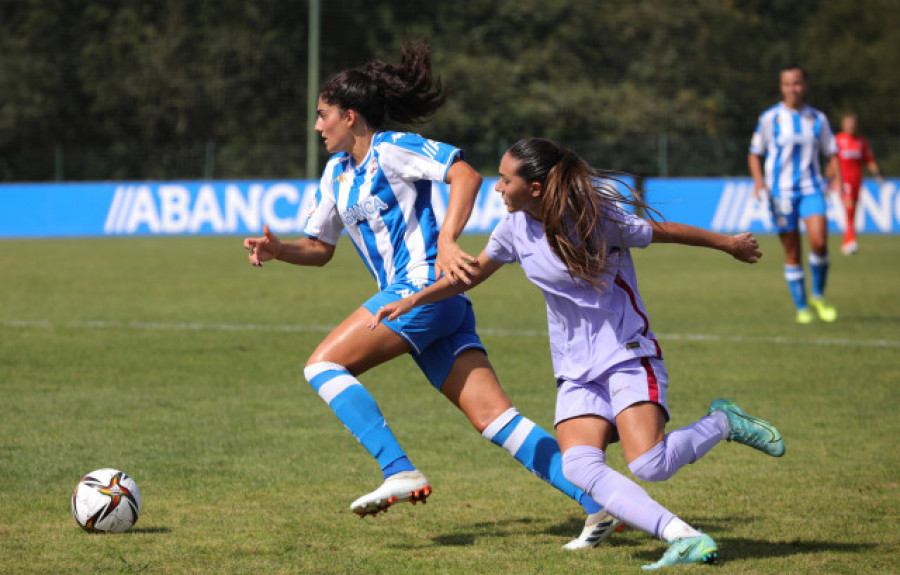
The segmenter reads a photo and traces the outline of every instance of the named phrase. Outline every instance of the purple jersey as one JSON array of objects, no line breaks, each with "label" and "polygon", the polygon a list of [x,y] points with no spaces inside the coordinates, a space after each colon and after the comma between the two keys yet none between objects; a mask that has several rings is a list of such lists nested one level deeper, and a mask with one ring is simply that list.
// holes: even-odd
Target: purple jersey
[{"label": "purple jersey", "polygon": [[556,380],[586,382],[594,380],[618,363],[636,357],[662,357],[659,346],[649,327],[649,320],[638,291],[635,271],[629,248],[648,246],[652,238],[652,228],[646,220],[616,211],[603,223],[608,255],[607,273],[601,278],[605,286],[600,292],[580,278],[573,278],[546,241],[541,223],[522,212],[507,214],[493,231],[485,252],[491,260],[504,263],[518,262],[529,280],[542,290],[546,303],[550,344]]}]

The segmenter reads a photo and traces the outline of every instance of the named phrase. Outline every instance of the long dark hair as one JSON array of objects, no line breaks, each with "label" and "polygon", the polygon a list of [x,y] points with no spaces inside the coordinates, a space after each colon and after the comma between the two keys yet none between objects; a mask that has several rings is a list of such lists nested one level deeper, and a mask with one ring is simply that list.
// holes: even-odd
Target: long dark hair
[{"label": "long dark hair", "polygon": [[379,129],[384,127],[388,119],[404,124],[418,124],[424,122],[446,102],[448,95],[443,89],[440,78],[434,78],[431,67],[431,49],[426,43],[406,43],[402,46],[400,64],[396,65],[379,60],[373,60],[367,63],[362,70],[346,70],[338,73],[327,80],[320,91],[320,96],[326,103],[337,106],[345,110],[354,110],[361,115],[372,128]]},{"label": "long dark hair", "polygon": [[[628,184],[621,180],[620,173],[595,169],[574,152],[561,147],[548,139],[530,138],[517,141],[506,152],[520,163],[517,175],[529,182],[540,182],[543,190],[539,201],[544,232],[551,249],[564,264],[572,276],[581,278],[600,291],[606,284],[601,277],[608,267],[607,243],[602,226],[602,219],[620,221],[623,214],[621,206],[629,205],[639,210],[652,211]],[[627,195],[620,192],[623,188],[628,191]]]}]

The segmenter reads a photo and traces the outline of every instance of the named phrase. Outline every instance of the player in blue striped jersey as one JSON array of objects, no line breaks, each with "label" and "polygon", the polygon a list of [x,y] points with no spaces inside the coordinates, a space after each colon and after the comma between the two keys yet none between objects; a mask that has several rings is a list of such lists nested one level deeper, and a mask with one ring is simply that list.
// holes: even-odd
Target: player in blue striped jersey
[{"label": "player in blue striped jersey", "polygon": [[[838,317],[835,308],[825,301],[824,296],[829,266],[829,256],[827,247],[826,184],[822,174],[819,157],[823,155],[829,158],[829,170],[836,174],[835,182],[841,182],[836,142],[826,116],[806,103],[807,80],[804,70],[798,66],[791,65],[781,70],[780,83],[783,101],[762,113],[752,137],[748,159],[749,168],[755,183],[755,192],[758,199],[767,199],[785,252],[784,276],[796,306],[797,323],[807,324],[813,320],[811,304],[823,321],[832,322]],[[799,224],[802,219],[805,224],[810,245],[809,263],[812,282],[812,296],[807,302]]]},{"label": "player in blue striped jersey", "polygon": [[[318,345],[303,370],[310,384],[375,459],[383,470],[384,484],[353,502],[350,509],[361,516],[377,514],[399,501],[425,501],[432,489],[424,475],[414,467],[385,421],[372,396],[356,378],[373,367],[410,352],[429,381],[467,415],[474,427],[490,440],[505,449],[527,468],[580,503],[589,515],[581,535],[566,546],[571,549],[598,545],[618,524],[597,503],[563,476],[561,452],[554,437],[518,413],[500,386],[477,333],[471,303],[463,295],[424,307],[397,320],[383,322],[373,331],[367,327],[379,308],[430,285],[443,275],[455,282],[469,282],[474,259],[455,243],[467,222],[482,179],[463,159],[462,150],[409,133],[382,131],[387,118],[405,124],[418,123],[435,112],[447,99],[439,83],[432,80],[430,48],[422,44],[404,46],[400,66],[373,60],[363,70],[342,71],[327,81],[320,92],[316,128],[332,156],[322,174],[315,205],[304,230],[307,237],[291,242],[283,241],[266,228],[264,236],[243,241],[253,266],[275,259],[298,265],[325,265],[332,257],[340,235],[345,229],[380,290],[353,312]],[[439,229],[431,203],[434,182],[448,182],[450,190],[445,218]]]}]

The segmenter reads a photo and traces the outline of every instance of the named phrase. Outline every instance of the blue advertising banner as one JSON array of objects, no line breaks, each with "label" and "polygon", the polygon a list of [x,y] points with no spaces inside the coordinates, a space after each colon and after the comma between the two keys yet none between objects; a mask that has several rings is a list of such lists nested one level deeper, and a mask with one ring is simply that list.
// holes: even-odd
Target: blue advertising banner
[{"label": "blue advertising banner", "polygon": [[[693,225],[722,233],[734,233],[749,231],[759,234],[776,232],[767,201],[759,201],[754,196],[752,179],[731,179],[715,178],[693,179],[669,178],[649,178],[644,180],[644,190],[645,200],[663,215],[666,220]],[[856,229],[863,233],[879,233],[888,234],[900,232],[900,195],[897,191],[897,180],[889,180],[879,187],[876,182],[866,180],[861,190],[856,216]],[[830,232],[841,233],[846,228],[846,215],[839,197],[829,193],[827,208]]]},{"label": "blue advertising banner", "polygon": [[[100,236],[214,234],[260,234],[264,223],[279,234],[300,234],[315,203],[318,180],[288,180],[284,181],[197,181],[101,183],[19,184],[0,185],[0,237]],[[484,181],[466,230],[473,233],[491,231],[506,210],[501,198],[493,189],[496,179]],[[433,207],[440,222],[444,219],[448,196],[448,185],[434,184],[432,192]]]},{"label": "blue advertising banner", "polygon": [[[314,180],[261,180],[257,181],[185,181],[18,184],[0,184],[0,238],[37,237],[220,234],[225,235],[260,234],[264,223],[280,234],[300,234],[313,207],[318,182]],[[753,198],[751,179],[667,179],[651,178],[644,181],[645,198],[667,219],[727,233],[742,231],[771,234],[774,230],[767,205]],[[857,228],[868,233],[898,233],[900,229],[900,195],[897,191],[897,180],[890,180],[879,188],[868,180],[861,194]],[[493,190],[497,179],[485,179],[466,229],[470,233],[489,233],[506,211],[500,195]],[[433,207],[441,222],[447,208],[448,187],[437,183],[432,189]],[[828,206],[832,231],[844,229],[844,213],[837,198],[832,198]]]}]

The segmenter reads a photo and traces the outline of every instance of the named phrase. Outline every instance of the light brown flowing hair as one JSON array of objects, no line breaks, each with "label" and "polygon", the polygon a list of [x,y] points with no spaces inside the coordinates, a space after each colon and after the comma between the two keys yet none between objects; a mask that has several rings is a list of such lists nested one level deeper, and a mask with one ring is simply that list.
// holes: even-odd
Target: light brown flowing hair
[{"label": "light brown flowing hair", "polygon": [[[520,162],[517,175],[528,181],[542,184],[540,203],[542,226],[549,245],[558,258],[562,261],[573,278],[581,278],[599,291],[606,285],[602,278],[608,267],[607,239],[604,235],[602,219],[621,223],[624,213],[621,206],[630,206],[646,212],[654,211],[621,178],[621,173],[594,169],[574,152],[561,147],[549,140],[537,138],[521,139],[512,145],[506,153]],[[628,191],[627,195],[621,192],[622,187]]]}]

